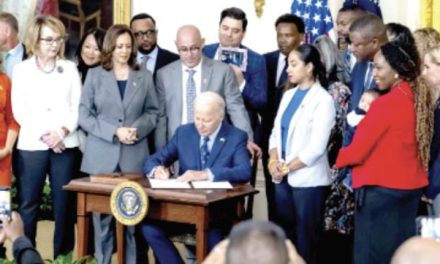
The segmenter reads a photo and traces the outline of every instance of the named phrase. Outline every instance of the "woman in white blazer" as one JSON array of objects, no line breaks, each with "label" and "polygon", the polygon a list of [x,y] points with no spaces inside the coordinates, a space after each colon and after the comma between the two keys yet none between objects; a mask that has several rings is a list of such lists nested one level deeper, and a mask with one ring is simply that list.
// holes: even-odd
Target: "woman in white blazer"
[{"label": "woman in white blazer", "polygon": [[78,109],[80,100],[81,86],[79,74],[74,63],[64,59],[64,48],[65,28],[61,21],[51,16],[37,16],[28,28],[26,45],[30,58],[15,66],[13,71],[12,86],[12,102],[13,114],[20,126],[18,142],[18,169],[19,211],[23,219],[25,234],[35,246],[35,240],[39,206],[44,185],[48,175],[52,192],[55,225],[54,240],[54,257],[71,252],[74,246],[74,201],[71,193],[62,189],[77,173],[78,159],[78,148],[79,142],[77,133],[78,119]]},{"label": "woman in white blazer", "polygon": [[327,157],[326,148],[331,130],[335,122],[335,111],[333,99],[321,85],[325,85],[325,70],[321,62],[319,53],[316,48],[310,45],[302,45],[289,54],[287,71],[290,84],[296,82],[297,86],[286,91],[281,101],[269,142],[269,153],[270,157],[268,167],[275,185],[275,200],[276,222],[281,225],[297,247],[298,251],[307,263],[315,263],[317,243],[319,236],[323,213],[324,202],[331,182]]}]

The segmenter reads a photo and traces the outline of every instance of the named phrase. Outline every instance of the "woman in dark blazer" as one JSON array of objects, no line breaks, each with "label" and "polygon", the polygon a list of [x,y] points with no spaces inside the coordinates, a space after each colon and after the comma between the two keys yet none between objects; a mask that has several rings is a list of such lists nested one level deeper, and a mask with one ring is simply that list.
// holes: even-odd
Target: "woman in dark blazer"
[{"label": "woman in dark blazer", "polygon": [[[149,154],[146,137],[156,126],[158,111],[157,99],[151,74],[145,70],[140,70],[136,62],[136,54],[135,39],[129,28],[124,25],[114,25],[107,31],[104,41],[102,53],[102,65],[89,71],[84,85],[80,106],[79,122],[81,127],[87,134],[86,143],[81,168],[83,172],[90,174],[100,174],[118,172],[142,173],[142,163]],[[96,256],[99,263],[111,263],[114,235],[111,226],[114,221],[111,216],[95,214],[94,219]],[[134,228],[128,228],[126,240],[127,245],[126,263],[135,263],[136,249],[134,238]]]}]

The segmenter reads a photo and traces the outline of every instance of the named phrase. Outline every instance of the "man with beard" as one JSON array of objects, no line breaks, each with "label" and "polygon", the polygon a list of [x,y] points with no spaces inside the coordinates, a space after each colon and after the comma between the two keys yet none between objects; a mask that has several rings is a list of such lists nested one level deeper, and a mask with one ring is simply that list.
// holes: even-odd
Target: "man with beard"
[{"label": "man with beard", "polygon": [[[158,31],[156,28],[156,22],[153,17],[145,13],[140,13],[133,17],[130,22],[130,27],[136,39],[137,51],[137,61],[140,66],[152,73],[154,82],[156,81],[156,73],[159,69],[168,64],[179,59],[178,55],[167,50],[160,48],[157,44],[157,37]],[[141,262],[147,262],[146,247],[145,242],[143,242],[143,238],[136,233],[137,257]],[[155,153],[156,149],[156,144],[155,131],[152,131],[148,136],[148,144],[150,153]]]},{"label": "man with beard", "polygon": [[160,48],[157,44],[157,37],[158,31],[156,28],[156,23],[153,17],[145,13],[141,13],[136,15],[132,18],[130,23],[130,27],[136,38],[136,42],[138,49],[137,56],[137,60],[140,65],[148,70],[153,73],[153,79],[155,80],[157,70],[173,61],[180,59],[178,55],[169,51],[165,49]]},{"label": "man with beard", "polygon": [[366,14],[364,10],[361,9],[358,5],[354,4],[347,4],[342,7],[338,12],[336,22],[336,29],[338,37],[338,46],[343,55],[346,66],[345,68],[350,74],[356,62],[356,57],[352,53],[349,48],[350,39],[349,38],[349,30],[352,23],[357,19]]},{"label": "man with beard", "polygon": [[[133,17],[130,22],[130,27],[136,39],[136,43],[138,48],[137,55],[137,61],[139,65],[153,73],[153,79],[156,83],[156,73],[159,69],[168,64],[179,59],[178,55],[168,50],[160,48],[157,44],[157,37],[158,31],[156,28],[156,22],[153,17],[145,13],[140,13]],[[155,153],[155,144],[154,132],[148,136],[148,141],[150,153]]]}]

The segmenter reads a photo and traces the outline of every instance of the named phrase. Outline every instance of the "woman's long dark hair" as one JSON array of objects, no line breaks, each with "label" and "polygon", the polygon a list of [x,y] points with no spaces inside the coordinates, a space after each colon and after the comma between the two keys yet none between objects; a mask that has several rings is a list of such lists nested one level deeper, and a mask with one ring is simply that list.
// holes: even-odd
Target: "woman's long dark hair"
[{"label": "woman's long dark hair", "polygon": [[381,47],[381,51],[385,59],[388,63],[397,73],[400,79],[409,82],[414,92],[416,117],[416,135],[418,146],[418,154],[420,160],[427,168],[430,156],[430,147],[433,130],[433,117],[431,91],[421,84],[420,74],[421,70],[421,62],[414,39],[410,34],[404,41],[398,40],[389,42]]},{"label": "woman's long dark hair", "polygon": [[87,73],[89,69],[97,66],[100,65],[100,61],[97,63],[93,65],[88,65],[86,64],[81,56],[81,51],[84,44],[85,40],[89,35],[93,35],[97,43],[99,50],[102,51],[104,37],[105,35],[105,31],[99,28],[95,28],[88,31],[83,37],[80,41],[76,50],[75,54],[77,58],[78,64],[77,68],[81,76],[81,80],[83,84],[84,83]]},{"label": "woman's long dark hair", "polygon": [[321,61],[320,54],[316,47],[312,45],[308,44],[301,44],[296,50],[299,54],[300,59],[306,64],[311,63],[313,66],[313,71],[312,73],[315,80],[315,81],[319,81],[322,86],[326,89],[328,85],[328,81],[326,77],[326,71],[324,66]]}]

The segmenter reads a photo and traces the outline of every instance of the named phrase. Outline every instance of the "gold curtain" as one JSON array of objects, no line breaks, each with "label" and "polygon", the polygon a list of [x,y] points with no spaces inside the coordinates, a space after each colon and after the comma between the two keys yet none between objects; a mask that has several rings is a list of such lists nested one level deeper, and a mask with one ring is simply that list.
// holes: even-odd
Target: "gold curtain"
[{"label": "gold curtain", "polygon": [[440,31],[440,0],[420,0],[420,10],[419,8],[420,16],[420,27],[431,27],[437,30],[438,31]]},{"label": "gold curtain", "polygon": [[128,25],[131,18],[131,0],[114,0],[113,3],[113,23],[116,24],[124,24]]}]

